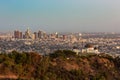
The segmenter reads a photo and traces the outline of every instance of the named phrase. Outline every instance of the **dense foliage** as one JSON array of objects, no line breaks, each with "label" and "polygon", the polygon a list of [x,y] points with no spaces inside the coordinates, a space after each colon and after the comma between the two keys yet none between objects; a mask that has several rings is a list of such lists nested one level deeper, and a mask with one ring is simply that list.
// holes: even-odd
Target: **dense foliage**
[{"label": "dense foliage", "polygon": [[[110,56],[106,55],[87,54],[82,54],[78,56],[73,52],[69,50],[57,50],[59,51],[55,51],[55,52],[45,56],[40,55],[36,53],[30,52],[32,53],[27,53],[25,52],[21,53],[14,51],[12,53],[6,54],[0,54],[0,76],[6,76],[3,78],[10,78],[9,76],[13,76],[13,75],[17,77],[13,79],[17,79],[38,80],[120,80],[120,76],[119,78],[120,72],[120,59],[119,57],[115,58],[115,59]],[[10,75],[8,76],[6,75]]]}]

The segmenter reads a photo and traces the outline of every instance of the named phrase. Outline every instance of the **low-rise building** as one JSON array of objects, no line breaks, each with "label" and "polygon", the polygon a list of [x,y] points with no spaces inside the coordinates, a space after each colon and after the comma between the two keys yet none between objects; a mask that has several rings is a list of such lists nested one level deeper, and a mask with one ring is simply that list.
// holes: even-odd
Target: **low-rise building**
[{"label": "low-rise building", "polygon": [[84,49],[82,49],[82,53],[94,53],[99,54],[100,53],[97,48],[98,47],[94,47],[94,45],[90,44],[86,44]]}]

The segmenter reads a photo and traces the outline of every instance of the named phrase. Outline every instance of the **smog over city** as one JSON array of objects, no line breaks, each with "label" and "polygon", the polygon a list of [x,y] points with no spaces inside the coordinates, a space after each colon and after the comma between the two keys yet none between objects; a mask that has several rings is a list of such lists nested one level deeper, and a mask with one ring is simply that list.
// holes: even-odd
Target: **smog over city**
[{"label": "smog over city", "polygon": [[92,0],[89,1],[85,0],[70,0],[72,1],[66,0],[59,0],[61,1],[55,0],[49,0],[51,1],[45,0],[34,0],[36,1],[30,0],[11,0],[7,1],[5,0],[1,0],[0,3],[0,30],[1,32],[6,31],[12,31],[15,29],[19,29],[23,31],[28,27],[35,31],[39,29],[45,30],[49,32],[56,32],[54,31],[61,32],[119,32],[120,26],[120,4],[119,6],[120,2],[119,0],[112,1],[114,0],[98,0],[100,1]]}]

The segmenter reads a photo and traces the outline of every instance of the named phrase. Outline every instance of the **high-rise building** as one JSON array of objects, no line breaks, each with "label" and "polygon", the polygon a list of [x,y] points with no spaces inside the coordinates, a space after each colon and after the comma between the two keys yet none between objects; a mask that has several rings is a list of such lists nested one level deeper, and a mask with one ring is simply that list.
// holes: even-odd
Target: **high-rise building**
[{"label": "high-rise building", "polygon": [[31,34],[31,37],[34,41],[35,38],[35,34]]},{"label": "high-rise building", "polygon": [[20,39],[24,38],[23,37],[22,32],[20,32]]},{"label": "high-rise building", "polygon": [[34,32],[35,39],[38,39],[38,33],[36,32]]},{"label": "high-rise building", "polygon": [[43,32],[42,37],[44,39],[48,38],[47,37],[47,36],[46,32]]},{"label": "high-rise building", "polygon": [[38,38],[41,39],[42,37],[42,31],[38,31]]},{"label": "high-rise building", "polygon": [[22,39],[22,32],[21,32],[17,30],[15,31],[14,32],[14,38],[18,39]]},{"label": "high-rise building", "polygon": [[29,29],[28,28],[26,32],[25,30],[25,33],[24,38],[27,39],[32,39],[32,35]]}]

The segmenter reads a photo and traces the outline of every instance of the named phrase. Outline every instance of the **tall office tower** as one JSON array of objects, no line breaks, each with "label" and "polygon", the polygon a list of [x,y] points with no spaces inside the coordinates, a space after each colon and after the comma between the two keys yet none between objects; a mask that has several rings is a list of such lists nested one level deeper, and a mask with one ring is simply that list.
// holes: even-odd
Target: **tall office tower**
[{"label": "tall office tower", "polygon": [[41,39],[42,37],[42,31],[38,31],[38,38]]},{"label": "tall office tower", "polygon": [[20,31],[16,30],[15,32],[14,30],[14,38],[19,39],[20,37]]},{"label": "tall office tower", "polygon": [[35,38],[35,34],[31,34],[31,37],[34,41]]},{"label": "tall office tower", "polygon": [[47,39],[47,35],[45,31],[44,33],[43,31],[42,38]]},{"label": "tall office tower", "polygon": [[36,32],[34,32],[34,35],[35,39],[38,39],[38,33]]},{"label": "tall office tower", "polygon": [[20,32],[20,39],[24,38],[23,37],[22,32]]},{"label": "tall office tower", "polygon": [[31,34],[29,29],[28,28],[26,32],[25,30],[25,33],[24,38],[27,39],[32,39],[32,34]]}]

